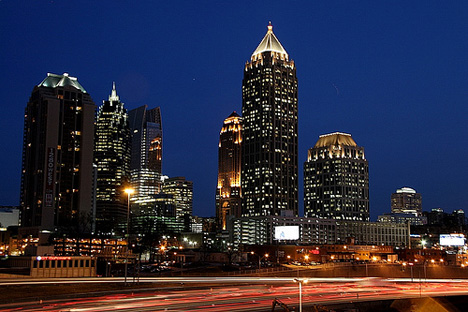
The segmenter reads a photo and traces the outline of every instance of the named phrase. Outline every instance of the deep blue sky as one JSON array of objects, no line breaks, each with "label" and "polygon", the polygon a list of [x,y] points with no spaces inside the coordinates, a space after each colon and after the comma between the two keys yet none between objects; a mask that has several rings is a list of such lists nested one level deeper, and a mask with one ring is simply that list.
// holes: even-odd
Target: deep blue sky
[{"label": "deep blue sky", "polygon": [[48,72],[60,74],[66,72],[77,78],[99,106],[108,95],[115,80],[119,96],[129,109],[146,104],[150,107],[161,106],[164,136],[163,172],[170,176],[185,176],[194,182],[194,215],[214,216],[214,197],[217,175],[217,143],[223,120],[234,110],[241,112],[241,88],[244,65],[265,34],[268,21],[272,22],[275,33],[296,64],[299,83],[299,138],[300,188],[302,197],[302,170],[308,149],[314,145],[319,135],[335,131],[351,133],[358,145],[365,147],[370,173],[371,216],[374,220],[377,215],[390,210],[390,196],[398,187],[411,186],[423,195],[423,210],[440,207],[448,211],[467,208],[468,170],[467,160],[468,72],[468,1],[458,1],[313,1],[28,1],[0,0],[0,141],[3,148],[0,154],[0,205],[18,205],[19,199],[23,122],[24,109],[34,85],[40,83]]}]

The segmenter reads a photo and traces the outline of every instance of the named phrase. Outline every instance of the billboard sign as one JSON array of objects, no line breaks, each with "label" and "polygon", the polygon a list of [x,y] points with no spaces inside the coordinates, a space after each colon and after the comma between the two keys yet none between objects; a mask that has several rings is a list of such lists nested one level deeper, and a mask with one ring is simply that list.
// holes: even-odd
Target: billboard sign
[{"label": "billboard sign", "polygon": [[278,240],[298,240],[299,238],[299,226],[276,226],[275,229],[275,239]]},{"label": "billboard sign", "polygon": [[440,234],[440,245],[443,246],[463,246],[465,243],[465,238],[463,234]]}]

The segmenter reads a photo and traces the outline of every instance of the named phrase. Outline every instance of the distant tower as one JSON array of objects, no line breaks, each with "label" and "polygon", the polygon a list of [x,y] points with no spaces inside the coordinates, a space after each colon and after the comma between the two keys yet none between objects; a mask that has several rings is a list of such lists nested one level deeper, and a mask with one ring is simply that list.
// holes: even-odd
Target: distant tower
[{"label": "distant tower", "polygon": [[189,231],[192,214],[193,206],[193,181],[188,181],[183,177],[174,177],[165,179],[162,188],[162,192],[173,196],[173,198],[175,209],[175,216],[180,220],[184,220],[185,231]]},{"label": "distant tower", "polygon": [[399,213],[412,214],[416,216],[422,216],[422,198],[421,194],[416,192],[414,189],[407,187],[402,187],[401,189],[397,189],[396,192],[391,195],[391,209],[392,213]]},{"label": "distant tower", "polygon": [[102,233],[110,233],[114,231],[119,222],[124,222],[127,214],[127,198],[124,192],[124,188],[129,185],[130,169],[129,171],[130,159],[130,131],[127,112],[117,94],[114,83],[111,94],[106,102],[104,101],[98,112],[96,124],[95,149],[95,163],[97,167],[96,208],[96,216],[97,230]]},{"label": "distant tower", "polygon": [[131,175],[131,182],[135,190],[134,198],[144,198],[159,193],[161,189],[162,155],[162,131],[161,112],[159,107],[149,110],[145,105],[129,111],[129,119],[132,138],[131,159],[130,165]]},{"label": "distant tower", "polygon": [[369,185],[368,164],[364,154],[364,148],[358,146],[349,134],[337,132],[320,136],[315,146],[308,151],[308,158],[304,165],[304,204],[306,217],[348,220],[369,221]]},{"label": "distant tower", "polygon": [[57,75],[49,73],[45,79],[33,89],[30,99],[25,110],[21,190],[22,226],[51,231],[57,228],[62,232],[77,230],[80,225],[82,231],[92,231],[84,224],[79,224],[80,219],[92,217],[91,208],[93,204],[93,165],[94,119],[96,107],[90,96],[75,78],[67,74]]},{"label": "distant tower", "polygon": [[270,23],[267,33],[251,57],[250,61],[245,64],[242,90],[243,96],[242,110],[243,122],[242,170],[241,178],[242,190],[242,216],[258,216],[281,215],[287,211],[291,214],[298,216],[298,106],[296,66],[274,34]]},{"label": "distant tower", "polygon": [[224,122],[220,134],[218,154],[218,181],[216,195],[216,214],[219,228],[226,231],[226,222],[228,216],[241,217],[241,184],[240,186],[241,164],[242,136],[242,118],[234,111]]}]

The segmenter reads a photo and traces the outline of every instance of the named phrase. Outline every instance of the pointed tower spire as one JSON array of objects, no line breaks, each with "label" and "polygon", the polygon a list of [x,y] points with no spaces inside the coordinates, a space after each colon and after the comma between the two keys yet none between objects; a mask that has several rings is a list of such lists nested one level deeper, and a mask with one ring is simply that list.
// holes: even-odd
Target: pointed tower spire
[{"label": "pointed tower spire", "polygon": [[266,34],[261,42],[253,53],[251,57],[252,61],[258,54],[269,51],[279,53],[283,55],[284,55],[285,59],[288,60],[288,54],[279,41],[273,32],[273,27],[270,20],[268,27],[267,25],[268,30]]},{"label": "pointed tower spire", "polygon": [[116,92],[115,82],[113,82],[113,88],[110,96],[109,97],[109,101],[119,101],[119,97]]}]

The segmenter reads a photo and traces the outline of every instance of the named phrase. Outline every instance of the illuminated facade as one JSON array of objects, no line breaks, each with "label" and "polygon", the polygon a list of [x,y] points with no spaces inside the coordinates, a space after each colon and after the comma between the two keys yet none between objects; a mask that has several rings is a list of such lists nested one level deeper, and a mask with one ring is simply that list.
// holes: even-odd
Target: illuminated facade
[{"label": "illuminated facade", "polygon": [[193,205],[193,181],[188,181],[183,177],[172,177],[164,180],[162,187],[163,193],[168,194],[173,196],[174,203],[175,209],[175,216],[179,219],[184,221],[186,231],[190,231],[190,227]]},{"label": "illuminated facade", "polygon": [[241,187],[240,183],[241,173],[242,128],[242,118],[234,111],[224,122],[220,135],[218,155],[218,181],[216,195],[216,216],[218,221],[218,225],[221,230],[226,230],[226,218],[231,215],[237,217],[241,217]]},{"label": "illuminated facade", "polygon": [[161,189],[162,153],[162,129],[161,112],[159,107],[149,110],[145,105],[129,111],[129,117],[132,140],[130,167],[131,173],[131,184],[135,190],[134,199],[141,199],[159,193]]},{"label": "illuminated facade", "polygon": [[96,188],[96,221],[97,231],[103,233],[112,233],[118,224],[126,219],[127,211],[127,196],[123,190],[129,183],[130,172],[129,168],[130,162],[130,131],[127,112],[117,94],[114,83],[111,94],[107,101],[103,101],[103,105],[99,109],[96,124],[95,147],[95,163],[97,167]]},{"label": "illuminated facade", "polygon": [[[404,224],[372,222],[368,222],[345,220],[311,218],[293,217],[283,217],[270,216],[266,217],[251,217],[235,218],[232,222],[233,224],[232,239],[234,246],[245,245],[273,245],[278,243],[274,235],[276,226],[295,226],[299,227],[299,238],[295,243],[302,245],[344,244],[349,238],[354,238],[355,244],[369,245],[407,246],[408,240],[408,227]],[[291,243],[287,241],[283,243]]]},{"label": "illuminated facade", "polygon": [[358,146],[349,134],[337,132],[321,136],[313,148],[308,150],[308,158],[304,165],[304,205],[306,217],[331,219],[362,221],[369,221],[369,185],[368,164],[364,154],[364,148]]},{"label": "illuminated facade", "polygon": [[242,112],[243,122],[242,171],[241,177],[242,195],[242,216],[258,216],[281,215],[287,210],[297,217],[298,211],[298,107],[296,66],[274,34],[270,23],[267,33],[245,66],[242,90],[243,94]]},{"label": "illuminated facade", "polygon": [[35,227],[41,230],[54,231],[55,227],[65,231],[76,228],[80,217],[90,215],[93,202],[93,157],[95,105],[90,96],[77,80],[66,73],[62,75],[50,74],[37,86],[33,90],[25,111],[21,191],[22,227]]},{"label": "illuminated facade", "polygon": [[391,209],[392,213],[397,213],[412,214],[416,216],[422,216],[422,198],[421,194],[416,192],[414,189],[407,187],[402,187],[401,189],[397,189],[396,192],[391,195]]}]

